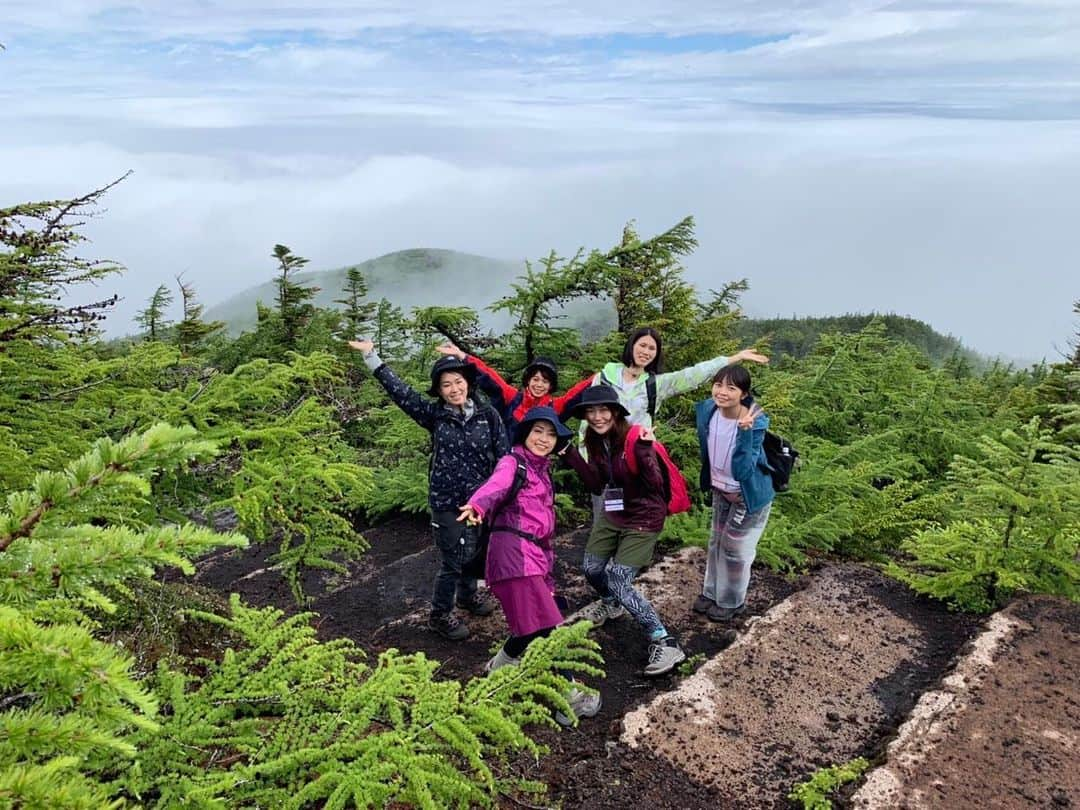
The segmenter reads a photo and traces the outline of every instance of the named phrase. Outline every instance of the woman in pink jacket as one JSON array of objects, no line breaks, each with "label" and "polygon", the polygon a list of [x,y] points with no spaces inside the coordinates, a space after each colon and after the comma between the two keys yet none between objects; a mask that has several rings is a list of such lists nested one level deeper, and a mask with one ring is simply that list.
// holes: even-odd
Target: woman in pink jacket
[{"label": "woman in pink jacket", "polygon": [[[468,500],[458,519],[472,523],[487,522],[490,528],[485,577],[487,585],[501,604],[511,635],[496,655],[487,664],[488,671],[519,663],[529,643],[536,638],[546,636],[563,620],[554,596],[554,551],[552,543],[555,532],[554,490],[550,472],[552,457],[566,447],[573,433],[562,424],[552,407],[543,406],[530,409],[516,426],[512,451],[498,461],[492,475]],[[577,717],[592,717],[600,710],[600,697],[574,688],[566,696]],[[566,725],[572,722],[560,713],[555,718]]]}]

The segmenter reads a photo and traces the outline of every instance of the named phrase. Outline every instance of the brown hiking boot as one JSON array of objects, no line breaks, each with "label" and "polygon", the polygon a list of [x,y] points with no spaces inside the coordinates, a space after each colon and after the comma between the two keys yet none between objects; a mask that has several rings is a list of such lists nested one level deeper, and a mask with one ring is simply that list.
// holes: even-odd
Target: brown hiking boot
[{"label": "brown hiking boot", "polygon": [[456,602],[457,607],[466,611],[473,615],[481,617],[488,616],[494,612],[495,608],[493,600],[477,591],[471,600],[464,600],[458,599]]},{"label": "brown hiking boot", "polygon": [[466,639],[469,635],[469,630],[466,624],[456,617],[451,614],[432,614],[428,623],[429,628],[448,640],[457,641]]},{"label": "brown hiking boot", "polygon": [[699,614],[706,614],[710,608],[715,607],[715,602],[704,595],[699,595],[693,604],[692,611]]}]

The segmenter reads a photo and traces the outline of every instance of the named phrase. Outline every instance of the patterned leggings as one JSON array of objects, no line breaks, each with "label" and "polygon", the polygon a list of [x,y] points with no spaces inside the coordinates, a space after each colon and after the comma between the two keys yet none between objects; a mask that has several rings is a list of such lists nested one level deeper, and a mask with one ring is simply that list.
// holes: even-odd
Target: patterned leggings
[{"label": "patterned leggings", "polygon": [[648,633],[651,638],[666,631],[654,608],[632,584],[640,568],[617,563],[611,558],[602,558],[586,553],[584,557],[583,568],[586,579],[601,598],[608,602],[616,601],[623,606]]},{"label": "patterned leggings", "polygon": [[771,503],[755,512],[748,512],[741,500],[731,503],[714,488],[713,493],[713,514],[712,531],[708,547],[703,591],[703,595],[725,608],[739,608],[745,601],[749,583],[752,563],[755,558],[757,544],[765,528],[771,508]]}]

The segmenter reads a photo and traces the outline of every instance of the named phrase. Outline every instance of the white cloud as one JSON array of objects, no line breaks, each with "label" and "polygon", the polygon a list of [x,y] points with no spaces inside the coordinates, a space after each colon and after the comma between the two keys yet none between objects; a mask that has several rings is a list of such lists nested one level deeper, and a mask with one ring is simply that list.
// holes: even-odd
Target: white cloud
[{"label": "white cloud", "polygon": [[[631,217],[648,233],[695,213],[702,245],[687,267],[703,288],[744,274],[752,280],[747,306],[763,314],[878,308],[920,316],[986,350],[1038,356],[1071,333],[1069,303],[1079,295],[1067,260],[1077,253],[1071,194],[1080,174],[1080,6],[1069,1],[932,2],[871,0],[691,3],[644,0],[384,3],[191,2],[3,4],[8,29],[0,59],[6,88],[0,111],[0,203],[79,194],[134,168],[137,173],[108,196],[107,214],[88,225],[96,250],[129,264],[119,319],[126,320],[157,285],[183,270],[208,302],[268,276],[270,246],[282,241],[323,269],[411,246],[446,247],[513,259],[611,245]],[[754,46],[746,34],[778,39]]]}]

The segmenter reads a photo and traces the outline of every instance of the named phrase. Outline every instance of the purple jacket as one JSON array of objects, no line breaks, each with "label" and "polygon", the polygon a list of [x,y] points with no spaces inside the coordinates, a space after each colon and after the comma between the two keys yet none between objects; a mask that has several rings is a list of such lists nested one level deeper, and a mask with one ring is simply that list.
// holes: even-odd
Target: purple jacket
[{"label": "purple jacket", "polygon": [[[549,585],[553,586],[554,553],[551,541],[555,530],[554,492],[549,470],[550,458],[536,455],[519,444],[497,462],[493,473],[468,500],[492,529],[487,556],[485,579],[490,583],[526,576],[543,576]],[[527,472],[525,484],[512,502],[502,503],[512,486],[517,468],[516,456],[525,460]],[[510,531],[501,531],[498,527],[507,527],[529,534],[532,540]]]},{"label": "purple jacket", "polygon": [[619,448],[608,458],[585,460],[575,446],[570,447],[565,454],[566,459],[579,475],[588,490],[598,496],[609,483],[624,490],[624,511],[604,513],[611,524],[619,528],[652,533],[661,531],[667,514],[667,504],[663,494],[663,480],[653,443],[638,440],[633,449],[637,460],[638,474],[631,473],[626,462],[625,448]]}]

